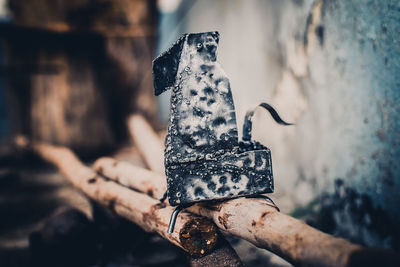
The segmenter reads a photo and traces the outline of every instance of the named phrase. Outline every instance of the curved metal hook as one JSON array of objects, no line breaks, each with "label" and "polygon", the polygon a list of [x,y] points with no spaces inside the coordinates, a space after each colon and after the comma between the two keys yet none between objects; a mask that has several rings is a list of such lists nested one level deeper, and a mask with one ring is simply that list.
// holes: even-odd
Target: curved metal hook
[{"label": "curved metal hook", "polygon": [[191,204],[186,204],[177,206],[173,212],[171,216],[167,232],[169,234],[173,233],[174,229],[178,214],[184,209],[189,207],[195,204],[196,203],[189,203]]},{"label": "curved metal hook", "polygon": [[165,191],[163,195],[159,200],[162,204],[167,198],[168,196],[168,191]]},{"label": "curved metal hook", "polygon": [[267,110],[275,121],[276,122],[282,125],[293,125],[292,123],[288,123],[283,120],[279,115],[275,109],[267,103],[263,102],[264,103],[261,103],[257,106],[255,108],[251,109],[246,113],[243,126],[243,132],[242,139],[245,141],[250,141],[251,139],[252,123],[252,119],[254,115],[254,113],[257,107],[262,107]]},{"label": "curved metal hook", "polygon": [[167,232],[169,234],[173,233],[176,221],[178,214],[185,208],[182,206],[177,206],[173,212],[171,216]]},{"label": "curved metal hook", "polygon": [[256,195],[246,196],[246,198],[261,198],[266,200],[271,203],[273,207],[277,209],[278,212],[280,212],[280,209],[279,208],[270,197],[263,195],[260,194]]}]

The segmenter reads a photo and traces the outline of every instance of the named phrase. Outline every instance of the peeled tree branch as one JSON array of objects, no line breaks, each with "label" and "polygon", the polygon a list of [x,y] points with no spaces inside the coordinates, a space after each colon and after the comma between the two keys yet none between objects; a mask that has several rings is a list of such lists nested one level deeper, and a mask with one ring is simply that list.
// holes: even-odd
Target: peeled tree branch
[{"label": "peeled tree branch", "polygon": [[167,189],[166,182],[163,176],[152,171],[139,167],[138,167],[126,162],[116,160],[108,157],[104,157],[99,159],[93,164],[94,170],[110,179],[115,181],[122,185],[139,190],[156,199],[160,199],[163,195]]},{"label": "peeled tree branch", "polygon": [[269,206],[262,199],[253,199],[239,198],[215,205],[207,206],[196,205],[189,210],[195,213],[202,215],[212,219],[222,231],[242,238],[250,242],[258,247],[267,249],[287,260],[295,265],[306,266],[352,266],[352,256],[364,250],[363,247],[353,244],[341,238],[336,238],[332,236],[321,232],[294,218],[279,212],[274,208]]}]

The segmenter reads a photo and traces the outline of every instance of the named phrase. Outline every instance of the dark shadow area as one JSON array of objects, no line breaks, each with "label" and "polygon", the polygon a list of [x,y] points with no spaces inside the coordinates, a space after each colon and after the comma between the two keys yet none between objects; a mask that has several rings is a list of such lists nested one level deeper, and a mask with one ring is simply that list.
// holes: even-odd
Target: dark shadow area
[{"label": "dark shadow area", "polygon": [[335,190],[333,194],[326,193],[315,199],[306,206],[296,208],[291,215],[304,220],[310,225],[327,233],[348,239],[352,242],[370,247],[381,248],[391,248],[397,251],[400,251],[400,230],[399,228],[400,222],[394,221],[390,215],[381,207],[374,204],[374,200],[366,194],[360,194],[354,189],[345,185],[344,179],[337,179],[335,182]]}]

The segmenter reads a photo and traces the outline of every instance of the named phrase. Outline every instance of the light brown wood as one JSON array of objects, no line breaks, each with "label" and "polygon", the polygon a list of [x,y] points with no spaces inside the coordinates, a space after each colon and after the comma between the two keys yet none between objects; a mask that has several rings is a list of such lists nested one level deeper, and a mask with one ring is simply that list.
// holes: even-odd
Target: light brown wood
[{"label": "light brown wood", "polygon": [[208,220],[186,212],[181,213],[175,225],[175,230],[173,234],[167,234],[167,229],[170,217],[174,208],[158,201],[144,194],[133,191],[112,181],[106,180],[90,168],[84,165],[68,148],[36,143],[32,145],[33,150],[44,159],[58,167],[59,169],[73,185],[81,190],[90,198],[105,206],[109,207],[119,215],[135,223],[148,232],[155,232],[174,244],[182,248],[190,254],[199,256],[209,253],[217,243],[217,234],[215,225]]},{"label": "light brown wood", "polygon": [[362,247],[351,243],[343,239],[337,238],[321,232],[296,219],[279,212],[274,208],[266,205],[265,200],[259,199],[253,199],[239,198],[216,205],[212,206],[204,206],[196,205],[189,210],[212,219],[222,231],[242,238],[250,242],[258,247],[267,249],[287,260],[295,265],[306,266],[348,266],[349,259],[353,253],[362,249]]},{"label": "light brown wood", "polygon": [[125,186],[139,190],[156,199],[160,199],[166,191],[166,181],[163,175],[158,174],[152,171],[139,167],[133,165],[127,162],[119,161],[112,158],[104,157],[95,161],[93,165],[94,170],[103,175]]},{"label": "light brown wood", "polygon": [[141,153],[145,162],[149,168],[151,170],[155,172],[164,176],[165,175],[164,162],[164,154],[163,143],[155,132],[150,124],[146,120],[142,115],[136,114],[129,117],[127,122],[130,135],[135,145]]}]

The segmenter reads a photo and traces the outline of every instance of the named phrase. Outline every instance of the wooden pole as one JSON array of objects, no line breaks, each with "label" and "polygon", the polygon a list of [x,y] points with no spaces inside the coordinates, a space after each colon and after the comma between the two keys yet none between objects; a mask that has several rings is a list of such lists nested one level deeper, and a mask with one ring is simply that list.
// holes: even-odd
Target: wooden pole
[{"label": "wooden pole", "polygon": [[250,242],[258,247],[266,249],[276,254],[297,266],[352,266],[349,264],[352,255],[363,249],[363,247],[353,244],[341,238],[336,238],[332,236],[321,232],[294,218],[279,212],[274,208],[266,205],[265,200],[259,199],[254,199],[238,198],[214,205],[208,206],[197,205],[191,208],[190,211],[211,218],[223,232],[231,234],[242,238]]}]

